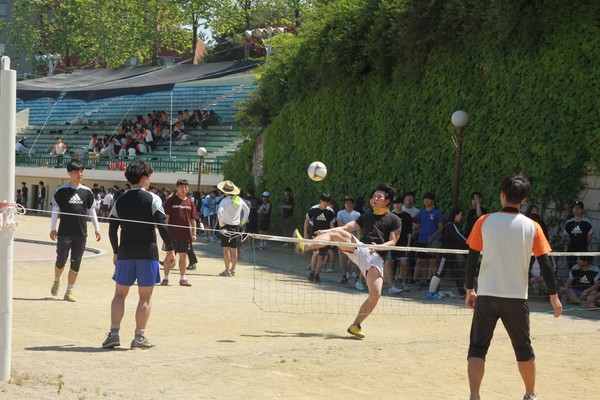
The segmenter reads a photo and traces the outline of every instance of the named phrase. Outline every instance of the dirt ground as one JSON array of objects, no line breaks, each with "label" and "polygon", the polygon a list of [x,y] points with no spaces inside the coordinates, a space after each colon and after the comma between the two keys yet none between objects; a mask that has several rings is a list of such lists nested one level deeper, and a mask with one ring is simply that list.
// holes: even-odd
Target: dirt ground
[{"label": "dirt ground", "polygon": [[[469,314],[450,316],[407,316],[373,315],[362,326],[368,337],[361,341],[350,338],[345,331],[353,319],[345,314],[309,315],[263,312],[253,301],[254,274],[252,264],[239,264],[236,277],[223,278],[216,275],[223,269],[220,258],[206,256],[202,249],[209,246],[218,251],[218,244],[199,244],[200,267],[189,274],[193,287],[156,287],[147,335],[158,347],[147,351],[130,351],[127,346],[133,335],[137,295],[132,287],[121,331],[123,349],[108,351],[100,347],[110,326],[110,304],[115,286],[111,278],[113,268],[106,224],[102,224],[103,239],[99,243],[88,241],[88,246],[106,250],[104,254],[85,258],[76,288],[78,303],[70,303],[50,297],[54,253],[38,243],[36,257],[50,259],[20,262],[15,254],[13,315],[12,382],[0,382],[0,399],[335,399],[358,398],[387,399],[467,399],[466,353],[470,323]],[[533,341],[538,363],[538,390],[541,400],[598,398],[600,335],[599,310],[586,313],[569,313],[558,319],[543,313],[532,314]],[[482,399],[521,399],[524,391],[508,339],[500,323],[488,357],[482,392]],[[16,231],[16,238],[48,240],[49,218],[23,216]],[[315,285],[306,290],[324,290]]]}]

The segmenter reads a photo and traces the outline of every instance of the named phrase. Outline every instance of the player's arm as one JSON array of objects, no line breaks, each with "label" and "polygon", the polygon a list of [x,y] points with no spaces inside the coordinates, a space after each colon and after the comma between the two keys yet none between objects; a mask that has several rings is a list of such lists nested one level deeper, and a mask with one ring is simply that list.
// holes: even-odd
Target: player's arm
[{"label": "player's arm", "polygon": [[397,231],[392,231],[389,236],[388,241],[382,244],[382,246],[395,246],[400,236],[400,230],[395,230]]},{"label": "player's arm", "polygon": [[468,253],[465,277],[465,288],[466,292],[465,303],[468,308],[474,308],[477,296],[474,290],[474,284],[475,274],[480,253],[479,251],[474,250],[470,248]]},{"label": "player's arm", "polygon": [[109,217],[109,239],[113,252],[113,260],[116,264],[116,260],[118,255],[119,242],[118,244],[118,231],[120,224],[120,219],[116,218],[111,214]]},{"label": "player's arm", "polygon": [[96,240],[99,241],[101,240],[100,225],[99,227],[98,219],[95,210],[92,203],[91,207],[87,209],[87,214],[91,219],[91,221],[95,231]]},{"label": "player's arm", "polygon": [[57,236],[57,230],[56,228],[59,215],[60,211],[60,208],[52,201],[51,225],[51,227],[50,236],[51,240],[56,240]]},{"label": "player's arm", "polygon": [[559,317],[562,313],[562,305],[557,295],[557,289],[556,282],[552,268],[551,262],[547,254],[542,255],[537,257],[536,258],[540,266],[540,273],[543,278],[550,296],[549,297],[550,302],[553,307],[554,311],[554,316],[555,318]]}]

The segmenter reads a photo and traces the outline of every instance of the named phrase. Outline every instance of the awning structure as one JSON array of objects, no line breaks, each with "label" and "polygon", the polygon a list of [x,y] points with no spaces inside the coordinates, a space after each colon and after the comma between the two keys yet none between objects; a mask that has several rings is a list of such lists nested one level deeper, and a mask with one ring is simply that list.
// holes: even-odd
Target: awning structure
[{"label": "awning structure", "polygon": [[39,98],[57,98],[65,91],[65,99],[77,99],[87,101],[127,95],[138,95],[160,91],[171,91],[174,84],[204,79],[216,78],[249,70],[259,65],[262,61],[251,60],[247,61],[234,61],[213,63],[178,65],[164,68],[158,67],[134,67],[113,69],[78,70],[69,74],[62,74],[34,80],[17,83],[17,98],[27,101]]}]

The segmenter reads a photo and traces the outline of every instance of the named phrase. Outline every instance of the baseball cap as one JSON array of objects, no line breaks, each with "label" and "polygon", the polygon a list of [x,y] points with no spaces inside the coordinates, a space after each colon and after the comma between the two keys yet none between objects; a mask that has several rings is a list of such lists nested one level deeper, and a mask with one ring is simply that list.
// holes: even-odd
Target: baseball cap
[{"label": "baseball cap", "polygon": [[271,194],[267,191],[264,191],[262,194],[263,197],[269,197],[270,195]]}]

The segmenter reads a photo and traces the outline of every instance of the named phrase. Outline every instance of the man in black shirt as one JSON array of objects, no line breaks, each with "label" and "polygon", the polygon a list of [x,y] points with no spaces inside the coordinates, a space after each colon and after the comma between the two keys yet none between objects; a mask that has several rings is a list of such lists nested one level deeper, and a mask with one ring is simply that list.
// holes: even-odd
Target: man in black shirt
[{"label": "man in black shirt", "polygon": [[[315,232],[332,228],[335,226],[336,215],[332,208],[328,205],[331,200],[330,194],[322,193],[320,197],[320,203],[310,208],[306,215],[304,225],[304,238],[307,239],[315,235]],[[311,282],[320,283],[320,273],[326,256],[331,246],[321,246],[317,251],[313,252],[311,259],[311,269],[308,280]],[[309,227],[312,227],[311,232],[309,232]]]},{"label": "man in black shirt", "polygon": [[[73,289],[76,282],[87,238],[87,216],[91,217],[97,241],[101,239],[99,226],[94,206],[94,195],[89,188],[81,184],[85,168],[79,161],[70,161],[66,168],[70,178],[69,182],[58,187],[51,201],[52,209],[50,238],[57,241],[57,256],[55,266],[55,276],[51,291],[52,296],[57,296],[60,286],[60,280],[70,252],[70,269],[68,275],[68,285],[63,299],[70,302],[76,301],[73,295]],[[57,232],[56,226],[60,213],[60,224]]]},{"label": "man in black shirt", "polygon": [[472,208],[468,210],[467,215],[467,223],[465,229],[465,237],[468,237],[477,219],[483,215],[487,214],[489,212],[481,205],[483,198],[480,192],[473,192],[471,196],[471,200]]},{"label": "man in black shirt", "polygon": [[[125,307],[125,300],[131,287],[137,279],[139,298],[136,314],[136,324],[135,337],[131,343],[131,349],[147,349],[155,346],[144,336],[151,309],[151,298],[154,285],[160,281],[158,249],[155,230],[158,229],[167,251],[164,262],[167,266],[173,264],[175,260],[172,242],[166,224],[166,218],[161,199],[156,195],[147,191],[153,171],[152,166],[144,161],[134,161],[126,168],[125,177],[134,186],[118,199],[111,211],[109,225],[109,236],[114,256],[115,272],[113,278],[116,283],[115,293],[111,307],[111,331],[101,346],[105,348],[113,348],[120,345],[119,330]],[[118,231],[120,227],[121,232],[119,244]]]},{"label": "man in black shirt", "polygon": [[[292,190],[288,186],[284,190],[284,198],[283,203],[278,207],[281,209],[282,217],[281,227],[282,231],[282,236],[289,236],[292,230],[292,220],[294,205],[294,199],[291,194]],[[286,247],[289,245],[286,241],[281,247]]]},{"label": "man in black shirt", "polygon": [[[564,230],[568,246],[567,247],[567,252],[588,252],[588,247],[592,240],[594,231],[592,226],[589,220],[583,217],[584,209],[584,204],[580,201],[575,201],[572,207],[573,217],[566,222]],[[567,256],[567,265],[570,269],[577,261],[577,256]]]},{"label": "man in black shirt", "polygon": [[[399,217],[389,211],[389,205],[397,195],[394,188],[388,184],[380,184],[372,192],[370,202],[373,212],[362,214],[357,220],[352,221],[341,227],[314,231],[316,240],[340,242],[339,246],[358,267],[365,276],[369,292],[369,296],[361,306],[359,312],[354,321],[347,331],[352,335],[361,339],[365,337],[360,325],[374,309],[381,295],[383,285],[384,265],[384,259],[388,250],[377,251],[377,245],[390,246],[395,246],[400,236],[401,224]],[[324,246],[320,244],[299,244],[300,250],[308,250],[320,248]],[[360,241],[350,233],[358,230],[362,230],[362,237]],[[376,246],[363,247],[362,243]]]}]

